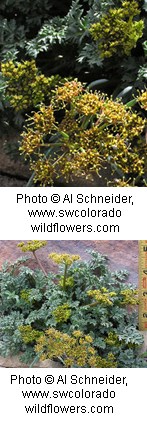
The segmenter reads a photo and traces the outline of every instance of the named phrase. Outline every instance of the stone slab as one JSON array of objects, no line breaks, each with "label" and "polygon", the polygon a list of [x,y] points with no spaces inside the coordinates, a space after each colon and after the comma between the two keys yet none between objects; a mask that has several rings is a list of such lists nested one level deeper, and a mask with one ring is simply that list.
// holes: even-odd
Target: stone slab
[{"label": "stone slab", "polygon": [[[29,366],[28,364],[24,364],[20,359],[20,355],[17,355],[12,357],[10,356],[3,358],[5,357],[0,356],[0,367],[5,368],[29,368]],[[50,360],[44,360],[46,361],[41,361],[36,363],[32,368],[60,368],[64,367],[58,362]]]}]

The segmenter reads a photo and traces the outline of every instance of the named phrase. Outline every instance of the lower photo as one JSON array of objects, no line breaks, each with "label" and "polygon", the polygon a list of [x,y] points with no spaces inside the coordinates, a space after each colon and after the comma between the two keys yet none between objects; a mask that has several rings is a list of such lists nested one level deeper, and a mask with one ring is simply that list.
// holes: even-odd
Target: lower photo
[{"label": "lower photo", "polygon": [[[5,241],[1,240],[0,246],[0,367],[7,368],[25,368],[29,367],[44,368],[147,368],[147,344],[146,340],[147,328],[147,310],[146,291],[147,281],[144,257],[139,255],[145,255],[146,264],[147,246],[140,246],[140,241],[96,241],[52,241],[41,241],[37,240],[25,241]],[[139,268],[142,263],[143,269]]]}]

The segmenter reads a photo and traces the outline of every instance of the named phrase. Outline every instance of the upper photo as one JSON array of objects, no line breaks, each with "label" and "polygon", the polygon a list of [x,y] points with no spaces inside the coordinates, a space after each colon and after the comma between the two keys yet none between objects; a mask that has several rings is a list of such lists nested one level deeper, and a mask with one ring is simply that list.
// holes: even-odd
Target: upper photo
[{"label": "upper photo", "polygon": [[147,92],[146,88],[147,72],[146,58],[147,54],[147,29],[146,22],[147,0],[126,0],[66,0],[62,3],[58,0],[37,0],[33,2],[20,0],[3,0],[0,5],[0,121],[0,186],[28,187],[71,186],[108,187],[147,186],[147,135],[146,126]]}]

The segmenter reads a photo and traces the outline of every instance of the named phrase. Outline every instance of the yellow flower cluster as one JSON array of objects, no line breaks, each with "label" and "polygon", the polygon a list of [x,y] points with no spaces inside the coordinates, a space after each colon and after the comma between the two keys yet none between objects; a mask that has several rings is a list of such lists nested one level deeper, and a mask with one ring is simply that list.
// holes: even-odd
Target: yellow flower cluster
[{"label": "yellow flower cluster", "polygon": [[[87,291],[88,296],[92,297],[95,301],[96,299],[96,303],[101,303],[105,305],[113,305],[112,298],[116,296],[116,293],[114,292],[110,292],[104,287],[100,288],[102,289],[92,290]],[[94,304],[89,305],[91,306]]]},{"label": "yellow flower cluster", "polygon": [[22,251],[22,252],[26,252],[28,251],[33,252],[45,246],[46,246],[47,242],[48,241],[41,241],[33,240],[31,241],[27,241],[26,243],[22,242],[17,245]]},{"label": "yellow flower cluster", "polygon": [[33,122],[35,125],[35,129],[36,131],[44,134],[48,134],[53,130],[55,129],[55,125],[54,127],[55,122],[54,111],[51,105],[47,107],[43,105],[40,108],[39,112],[36,112],[33,117]]},{"label": "yellow flower cluster", "polygon": [[131,51],[136,45],[138,39],[142,37],[144,26],[143,20],[136,21],[136,16],[140,14],[137,1],[133,0],[133,1],[122,1],[122,7],[118,8],[110,8],[107,13],[101,17],[99,22],[92,24],[90,28],[90,33],[93,39],[98,42],[98,45],[102,58],[109,58],[115,54],[120,55],[129,55]]},{"label": "yellow flower cluster", "polygon": [[53,164],[46,158],[42,155],[40,153],[39,158],[37,161],[33,160],[30,161],[30,168],[35,174],[34,179],[34,183],[38,183],[38,181],[41,182],[40,185],[45,186],[53,185],[55,177],[56,177],[56,170],[54,164]]},{"label": "yellow flower cluster", "polygon": [[32,154],[36,149],[40,149],[40,148],[43,144],[43,139],[42,134],[36,131],[35,133],[33,129],[28,128],[27,133],[25,132],[22,133],[23,141],[23,142],[19,149],[21,153],[25,151],[25,154],[26,158]]},{"label": "yellow flower cluster", "polygon": [[26,325],[22,326],[19,326],[18,329],[19,330],[23,341],[27,344],[27,343],[31,343],[35,341],[36,342],[39,337],[40,339],[40,336],[44,333],[41,331],[35,330],[30,326],[32,325]]},{"label": "yellow flower cluster", "polygon": [[[101,368],[117,368],[117,362],[115,358],[115,355],[112,353],[108,353],[107,357],[105,358],[103,358],[99,356],[96,359],[96,366],[94,367]],[[91,361],[91,367],[93,366]]]},{"label": "yellow flower cluster", "polygon": [[69,318],[71,314],[71,310],[69,305],[66,303],[62,305],[57,307],[54,311],[53,309],[53,315],[56,321],[57,322],[59,323],[66,322]]},{"label": "yellow flower cluster", "polygon": [[74,100],[75,100],[78,95],[83,91],[83,86],[81,82],[76,79],[74,80],[65,82],[63,86],[57,88],[55,94],[55,100],[54,98],[55,104],[58,103],[62,102],[63,103],[69,103]]},{"label": "yellow flower cluster", "polygon": [[[96,149],[85,148],[81,148],[81,150],[76,152],[72,151],[71,150],[72,155],[74,158],[74,160],[72,160],[72,171],[73,175],[76,175],[76,177],[85,176],[85,179],[92,179],[92,174],[90,174],[94,171],[98,174],[100,173],[102,161],[102,157],[100,155],[99,151],[95,148]],[[67,176],[69,176],[69,172],[71,171],[71,165],[70,161],[67,161],[65,157],[64,163],[64,167],[62,173],[62,174],[68,182],[68,180]]]},{"label": "yellow flower cluster", "polygon": [[2,73],[8,80],[7,94],[9,98],[10,103],[16,111],[19,111],[27,109],[33,106],[35,107],[39,104],[50,98],[52,88],[59,82],[59,76],[46,77],[42,74],[39,75],[39,73],[34,60],[30,61],[25,61],[22,63],[15,63],[11,61],[1,64],[1,69]]},{"label": "yellow flower cluster", "polygon": [[52,328],[48,329],[37,341],[35,349],[36,353],[40,355],[40,360],[59,358],[57,357],[63,358],[65,367],[70,367],[76,366],[81,367],[115,367],[117,366],[114,355],[110,353],[106,359],[101,357],[97,356],[96,350],[91,345],[93,341],[92,337],[89,335],[84,335],[81,331],[77,330],[73,332],[71,336],[68,335]]},{"label": "yellow flower cluster", "polygon": [[[41,106],[40,111],[35,113],[28,121],[28,126],[22,135],[22,140],[20,151],[29,157],[31,170],[35,173],[34,181],[44,186],[52,185],[55,179],[62,177],[68,182],[74,177],[84,176],[86,178],[90,178],[94,172],[100,176],[104,167],[109,163],[111,167],[117,169],[118,173],[122,175],[118,182],[119,186],[124,186],[135,185],[135,180],[141,177],[144,173],[145,151],[146,147],[142,135],[145,125],[145,120],[118,100],[114,100],[101,92],[88,93],[83,86],[83,91],[77,96],[70,99],[70,105],[62,105],[63,117],[59,123],[55,122],[54,114],[60,106],[54,103],[54,98],[50,106]],[[64,84],[60,89],[64,90],[60,94],[64,104],[65,100],[66,85]],[[54,151],[50,156],[46,157],[45,152],[49,145]],[[56,133],[56,142],[50,141],[49,135],[53,137]],[[115,186],[117,181],[114,181],[112,170],[112,177]],[[31,155],[33,152],[33,160]]]},{"label": "yellow flower cluster", "polygon": [[65,109],[65,115],[61,122],[59,123],[58,128],[58,129],[60,133],[63,132],[67,134],[69,138],[70,142],[70,145],[68,139],[66,144],[70,149],[73,145],[73,149],[77,150],[79,143],[79,138],[81,133],[81,129],[78,120],[74,119],[74,115],[76,112],[76,111],[73,107],[73,113],[67,109]]},{"label": "yellow flower cluster", "polygon": [[113,332],[109,332],[107,337],[105,339],[106,344],[110,345],[111,346],[118,346],[120,344],[119,339],[117,334]]},{"label": "yellow flower cluster", "polygon": [[140,106],[145,110],[147,110],[147,90],[145,91],[141,91],[143,92],[139,95],[137,100],[140,102]]},{"label": "yellow flower cluster", "polygon": [[22,290],[20,293],[20,298],[26,302],[26,303],[30,303],[29,298],[31,291],[29,290]]},{"label": "yellow flower cluster", "polygon": [[80,97],[82,98],[77,99],[76,104],[76,108],[78,113],[83,114],[86,116],[91,115],[96,115],[99,113],[101,114],[103,110],[104,106],[104,97],[103,93],[98,92],[92,93],[92,92],[90,93],[82,93],[84,94]]},{"label": "yellow flower cluster", "polygon": [[47,256],[51,259],[56,263],[59,264],[65,264],[69,266],[72,265],[73,262],[79,260],[80,258],[80,256],[78,255],[71,255],[66,253],[60,254],[59,254],[55,252],[51,253]]},{"label": "yellow flower cluster", "polygon": [[138,290],[134,289],[123,289],[125,290],[121,290],[120,294],[122,297],[122,299],[121,304],[126,305],[137,305],[139,303],[138,296]]},{"label": "yellow flower cluster", "polygon": [[[27,130],[22,133],[22,143],[19,149],[21,153],[22,152],[25,152],[25,156],[27,157],[36,152],[37,150],[40,151],[40,148],[47,147],[47,145],[44,140],[45,135],[50,133],[56,129],[55,125],[55,121],[54,112],[51,106],[46,107],[41,105],[40,110],[40,111],[35,113],[33,117],[33,122],[35,125],[35,130],[32,128],[28,127]],[[32,118],[28,118],[30,119],[28,121],[31,126],[32,123]],[[31,169],[33,169],[34,164],[32,160],[31,163]],[[41,168],[39,171],[39,161],[38,163],[38,172],[41,172]],[[44,169],[45,167],[45,159],[43,156],[44,162]],[[40,157],[42,156],[40,153]]]}]

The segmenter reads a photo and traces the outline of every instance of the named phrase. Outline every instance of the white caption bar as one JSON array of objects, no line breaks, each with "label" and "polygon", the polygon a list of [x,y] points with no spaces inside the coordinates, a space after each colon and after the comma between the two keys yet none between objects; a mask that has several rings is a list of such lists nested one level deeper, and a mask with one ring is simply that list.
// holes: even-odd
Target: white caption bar
[{"label": "white caption bar", "polygon": [[46,239],[53,240],[59,239],[64,240],[132,240],[143,239],[147,238],[146,212],[147,210],[147,188],[74,188],[52,188],[0,188],[0,239],[3,240],[7,239],[12,240],[18,239],[29,240],[37,239],[42,240]]},{"label": "white caption bar", "polygon": [[73,424],[87,421],[92,419],[93,424],[100,422],[102,424],[118,424],[144,422],[146,414],[146,390],[147,370],[143,369],[58,369],[20,369],[17,368],[13,369],[0,369],[0,376],[1,419],[5,422],[15,422],[15,424],[20,424],[20,422],[34,423],[38,424],[43,423],[47,424],[50,422],[54,424],[59,421],[65,424],[69,423]]}]

